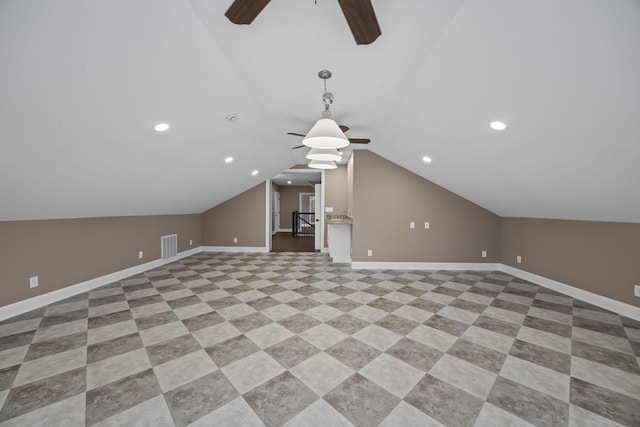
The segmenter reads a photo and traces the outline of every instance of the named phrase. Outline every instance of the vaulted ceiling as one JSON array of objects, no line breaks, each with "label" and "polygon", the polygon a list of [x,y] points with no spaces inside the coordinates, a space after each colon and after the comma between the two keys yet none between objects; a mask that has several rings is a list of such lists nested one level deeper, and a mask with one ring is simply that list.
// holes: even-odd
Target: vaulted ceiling
[{"label": "vaulted ceiling", "polygon": [[[272,0],[251,25],[234,25],[223,15],[233,0],[0,0],[0,220],[201,212],[304,160],[304,150],[290,150],[301,142],[286,132],[306,133],[322,112],[320,69],[333,71],[327,87],[336,96],[332,109],[335,120],[350,127],[347,136],[372,138],[367,148],[502,216],[511,216],[640,222],[640,2],[636,0],[372,0],[383,35],[370,45],[356,45],[337,0]],[[488,128],[492,120],[504,121],[508,128],[501,133]],[[162,134],[153,130],[154,124],[167,121],[172,127]]]}]

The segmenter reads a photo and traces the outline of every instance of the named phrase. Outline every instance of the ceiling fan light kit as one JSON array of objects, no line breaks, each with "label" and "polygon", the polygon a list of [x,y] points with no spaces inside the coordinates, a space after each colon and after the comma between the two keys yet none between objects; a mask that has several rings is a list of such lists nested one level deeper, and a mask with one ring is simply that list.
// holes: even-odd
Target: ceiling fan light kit
[{"label": "ceiling fan light kit", "polygon": [[312,160],[311,160],[308,165],[309,168],[320,169],[335,169],[338,167],[337,166],[334,161]]},{"label": "ceiling fan light kit", "polygon": [[337,149],[331,149],[313,148],[307,153],[306,158],[312,160],[335,161],[339,161],[343,158],[340,153]]},{"label": "ceiling fan light kit", "polygon": [[345,147],[349,145],[349,140],[340,129],[337,123],[333,120],[329,118],[320,118],[308,133],[302,142],[305,145],[312,148],[329,149],[336,149]]}]

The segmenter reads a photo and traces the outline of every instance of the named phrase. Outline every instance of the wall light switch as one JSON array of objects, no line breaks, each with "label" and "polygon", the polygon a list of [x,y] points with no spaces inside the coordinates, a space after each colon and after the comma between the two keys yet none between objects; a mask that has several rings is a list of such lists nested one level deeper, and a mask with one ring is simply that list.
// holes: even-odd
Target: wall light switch
[{"label": "wall light switch", "polygon": [[39,283],[38,276],[34,276],[29,278],[29,284],[30,288],[33,288],[38,287]]},{"label": "wall light switch", "polygon": [[427,229],[431,228],[430,227],[430,223],[429,222],[425,222],[424,224],[424,228]]},{"label": "wall light switch", "polygon": [[519,265],[522,261],[521,256],[519,255],[517,255],[516,260],[516,261]]},{"label": "wall light switch", "polygon": [[487,256],[487,252],[486,250],[482,250],[482,258],[486,258]]},{"label": "wall light switch", "polygon": [[370,248],[367,252],[367,256],[372,256],[373,254],[372,248],[371,250]]},{"label": "wall light switch", "polygon": [[190,246],[194,243],[193,242],[191,239],[189,242]]},{"label": "wall light switch", "polygon": [[409,229],[414,229],[415,227],[415,222],[411,221],[409,227],[411,228]]},{"label": "wall light switch", "polygon": [[238,243],[238,238],[236,237],[234,237],[233,241],[234,243]]},{"label": "wall light switch", "polygon": [[143,257],[143,251],[139,251],[138,254],[139,259],[142,259]]}]

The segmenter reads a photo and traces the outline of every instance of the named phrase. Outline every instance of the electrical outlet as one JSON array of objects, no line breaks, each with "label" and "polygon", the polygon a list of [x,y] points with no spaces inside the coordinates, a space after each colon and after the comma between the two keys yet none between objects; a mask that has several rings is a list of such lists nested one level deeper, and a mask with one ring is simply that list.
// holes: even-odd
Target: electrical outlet
[{"label": "electrical outlet", "polygon": [[38,276],[34,276],[29,278],[29,284],[30,288],[35,288],[39,286],[39,281]]},{"label": "electrical outlet", "polygon": [[236,237],[234,237],[233,241],[234,243],[238,243],[238,238]]},{"label": "electrical outlet", "polygon": [[486,250],[482,250],[482,258],[486,258],[487,256],[487,252]]},{"label": "electrical outlet", "polygon": [[640,285],[635,285],[634,288],[634,294],[636,297],[640,297]]},{"label": "electrical outlet", "polygon": [[194,241],[190,240],[189,241],[190,246],[194,243],[192,242]]},{"label": "electrical outlet", "polygon": [[430,227],[430,223],[429,222],[425,222],[424,224],[424,228],[427,229],[431,228]]},{"label": "electrical outlet", "polygon": [[415,222],[411,221],[409,225],[410,229],[414,229],[415,227]]},{"label": "electrical outlet", "polygon": [[367,256],[371,257],[373,254],[372,248],[371,250],[370,248],[367,252]]},{"label": "electrical outlet", "polygon": [[143,251],[139,251],[138,254],[139,259],[142,259],[143,257]]},{"label": "electrical outlet", "polygon": [[519,265],[522,261],[522,259],[520,255],[517,255],[516,260],[516,261]]}]

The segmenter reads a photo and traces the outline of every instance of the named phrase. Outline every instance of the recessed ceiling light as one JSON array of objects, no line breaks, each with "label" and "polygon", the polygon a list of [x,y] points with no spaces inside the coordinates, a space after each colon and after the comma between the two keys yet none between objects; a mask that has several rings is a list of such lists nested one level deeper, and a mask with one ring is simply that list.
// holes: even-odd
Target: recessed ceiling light
[{"label": "recessed ceiling light", "polygon": [[251,175],[255,176],[256,175],[260,172],[257,170],[253,170],[251,173]]},{"label": "recessed ceiling light", "polygon": [[229,156],[230,157],[227,157],[224,159],[225,163],[229,163],[233,162],[234,158],[233,160],[233,157]]},{"label": "recessed ceiling light", "polygon": [[494,121],[490,123],[490,127],[495,130],[499,130],[500,131],[506,129],[506,125],[504,122],[498,121]]},{"label": "recessed ceiling light", "polygon": [[431,158],[427,156],[423,156],[422,159],[423,161],[427,163],[431,163],[432,161],[432,159]]},{"label": "recessed ceiling light", "polygon": [[287,184],[291,184],[293,182],[291,181],[287,181]]},{"label": "recessed ceiling light", "polygon": [[163,132],[169,129],[169,127],[170,127],[168,123],[159,123],[155,125],[154,128],[157,132]]}]

